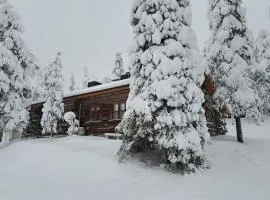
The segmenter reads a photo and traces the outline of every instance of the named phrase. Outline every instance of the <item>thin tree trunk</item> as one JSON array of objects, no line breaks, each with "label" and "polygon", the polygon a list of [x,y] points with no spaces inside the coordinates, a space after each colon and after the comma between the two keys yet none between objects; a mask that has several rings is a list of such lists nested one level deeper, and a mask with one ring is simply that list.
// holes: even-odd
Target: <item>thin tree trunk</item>
[{"label": "thin tree trunk", "polygon": [[237,139],[238,142],[243,143],[244,143],[243,138],[243,136],[241,124],[241,118],[239,117],[235,117],[236,125]]}]

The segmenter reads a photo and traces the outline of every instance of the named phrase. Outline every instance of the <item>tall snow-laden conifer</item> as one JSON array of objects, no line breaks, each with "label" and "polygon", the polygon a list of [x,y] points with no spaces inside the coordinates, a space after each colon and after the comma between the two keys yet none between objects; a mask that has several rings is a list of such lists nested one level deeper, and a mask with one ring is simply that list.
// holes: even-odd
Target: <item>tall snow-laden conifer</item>
[{"label": "tall snow-laden conifer", "polygon": [[202,106],[204,99],[204,94],[200,88],[204,79],[203,70],[200,66],[200,59],[196,37],[191,27],[191,12],[189,0],[137,0],[133,3],[131,22],[135,36],[131,51],[131,75],[130,92],[127,104],[127,110],[122,121],[117,128],[119,133],[124,133],[122,145],[118,153],[120,160],[124,160],[130,157],[141,160],[152,165],[164,165],[167,169],[185,172],[193,171],[197,168],[202,168],[207,166],[207,160],[204,153],[204,147],[209,135],[206,128],[206,123]]},{"label": "tall snow-laden conifer", "polygon": [[208,0],[209,4],[209,11],[208,16],[210,23],[211,36],[209,41],[207,42],[206,53],[206,63],[210,70],[211,75],[217,88],[215,96],[223,101],[228,101],[232,106],[234,115],[236,120],[237,134],[237,138],[239,142],[243,142],[243,137],[241,127],[241,122],[240,117],[245,115],[249,117],[257,118],[259,111],[256,106],[259,104],[259,99],[254,82],[252,80],[250,74],[254,59],[254,52],[247,25],[245,14],[245,10],[242,6],[242,0]]},{"label": "tall snow-laden conifer", "polygon": [[270,115],[270,34],[265,30],[261,30],[256,40],[256,55],[257,61],[258,63],[256,68],[255,69],[255,73],[256,82],[258,85],[260,98],[263,100],[263,113],[266,115]]},{"label": "tall snow-laden conifer", "polygon": [[24,31],[22,23],[20,18],[16,11],[10,3],[6,0],[0,0],[0,39],[6,47],[12,51],[12,52],[17,58],[23,70],[23,77],[26,82],[24,90],[24,94],[30,101],[31,93],[31,80],[35,75],[39,68],[37,65],[35,56],[33,54],[27,46],[24,41],[22,35]]},{"label": "tall snow-laden conifer", "polygon": [[1,55],[0,71],[1,75],[0,104],[0,119],[2,126],[2,141],[8,141],[17,138],[21,136],[28,123],[28,111],[26,111],[27,103],[26,99],[31,97],[30,86],[26,83],[29,79],[30,74],[37,68],[33,54],[27,48],[22,38],[23,29],[22,26],[21,21],[16,11],[11,4],[9,4],[7,0],[0,0],[0,33]]},{"label": "tall snow-laden conifer", "polygon": [[42,129],[42,134],[49,134],[52,136],[57,133],[57,123],[61,120],[63,119],[64,108],[63,99],[63,87],[64,81],[62,73],[62,65],[60,57],[61,57],[61,53],[59,52],[56,57],[56,58],[53,63],[50,64],[48,68],[47,68],[44,76],[45,76],[43,84],[44,89],[46,93],[45,102],[42,110],[43,114],[42,116],[41,123],[43,130]]},{"label": "tall snow-laden conifer", "polygon": [[121,75],[125,74],[125,72],[123,64],[123,59],[121,53],[117,53],[115,56],[115,61],[112,74],[113,74],[114,78],[120,78],[121,76]]},{"label": "tall snow-laden conifer", "polygon": [[72,73],[70,78],[70,82],[69,91],[72,92],[76,90],[76,84],[74,74]]},{"label": "tall snow-laden conifer", "polygon": [[2,127],[0,127],[1,135],[2,137],[1,142],[7,142],[21,137],[24,131],[28,124],[29,114],[26,108],[26,100],[24,94],[25,82],[23,78],[23,70],[20,65],[19,62],[12,52],[8,49],[0,42],[0,119]]}]

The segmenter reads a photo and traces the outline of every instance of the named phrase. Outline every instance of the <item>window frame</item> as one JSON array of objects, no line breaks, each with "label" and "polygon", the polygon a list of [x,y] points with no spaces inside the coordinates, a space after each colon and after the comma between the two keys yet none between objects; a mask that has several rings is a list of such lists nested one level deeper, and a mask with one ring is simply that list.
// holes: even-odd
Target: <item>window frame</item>
[{"label": "window frame", "polygon": [[117,103],[113,104],[113,118],[111,119],[115,120],[119,119],[119,105],[120,104]]},{"label": "window frame", "polygon": [[124,117],[124,114],[126,110],[126,103],[124,102],[125,103],[120,103],[119,117],[121,119],[125,118]]},{"label": "window frame", "polygon": [[126,103],[124,102],[120,102],[122,103],[117,103],[113,104],[113,109],[112,120],[119,120],[123,119],[125,111],[126,111]]},{"label": "window frame", "polygon": [[101,109],[100,105],[89,105],[90,109],[89,108],[89,113],[90,111],[88,121],[90,122],[101,121],[100,111]]}]

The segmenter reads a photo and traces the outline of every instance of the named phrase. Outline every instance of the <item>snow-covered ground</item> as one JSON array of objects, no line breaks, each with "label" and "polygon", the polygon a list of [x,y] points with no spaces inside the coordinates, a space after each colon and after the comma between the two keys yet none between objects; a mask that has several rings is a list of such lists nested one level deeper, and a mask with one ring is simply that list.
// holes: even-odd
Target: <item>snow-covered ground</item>
[{"label": "snow-covered ground", "polygon": [[[190,175],[180,175],[172,174],[160,169],[147,168],[138,163],[118,164],[116,154],[121,142],[97,137],[70,137],[54,139],[45,139],[31,140],[13,143],[0,149],[0,199],[7,200],[128,200],[175,200],[179,199],[190,200],[260,200],[269,199],[270,188],[270,120],[259,127],[255,125],[244,123],[243,127],[246,138],[246,144],[237,144],[233,136],[225,136],[214,138],[207,151],[213,166],[209,170]],[[230,128],[230,135],[234,134],[234,129]]]}]

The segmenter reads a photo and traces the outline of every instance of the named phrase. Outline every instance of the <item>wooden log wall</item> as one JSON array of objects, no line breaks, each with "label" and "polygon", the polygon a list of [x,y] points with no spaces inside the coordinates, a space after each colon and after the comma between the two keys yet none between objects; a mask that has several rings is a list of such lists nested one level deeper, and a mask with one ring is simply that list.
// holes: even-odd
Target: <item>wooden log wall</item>
[{"label": "wooden log wall", "polygon": [[[81,119],[81,126],[85,128],[87,135],[91,134],[96,135],[102,135],[105,133],[109,132],[111,133],[115,131],[115,128],[121,120],[117,119],[112,119],[113,109],[113,105],[116,104],[125,103],[128,97],[129,91],[129,85],[119,87],[90,93],[78,95],[70,97],[64,98],[65,112],[71,111],[75,113],[77,117],[77,119]],[[27,136],[41,136],[42,130],[41,124],[42,112],[43,103],[40,103],[31,105],[30,118],[30,123],[26,131]],[[83,114],[89,115],[89,105],[95,105],[100,107],[100,119],[97,121],[90,122],[86,119],[82,118]],[[65,134],[68,128],[68,124],[64,121],[60,121],[58,128],[59,134]]]}]

